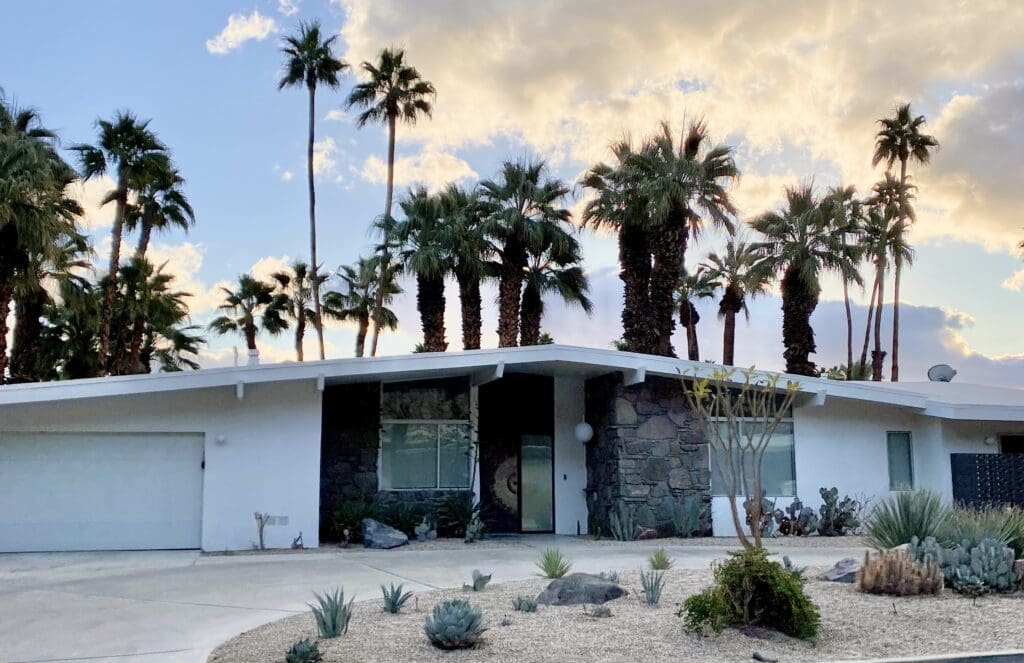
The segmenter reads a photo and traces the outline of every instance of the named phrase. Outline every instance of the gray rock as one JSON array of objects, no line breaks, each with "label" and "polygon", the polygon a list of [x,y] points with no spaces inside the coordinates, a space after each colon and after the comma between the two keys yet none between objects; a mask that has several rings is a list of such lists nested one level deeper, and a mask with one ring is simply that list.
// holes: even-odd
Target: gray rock
[{"label": "gray rock", "polygon": [[855,558],[845,558],[836,563],[833,567],[820,575],[819,579],[825,581],[845,583],[855,583],[856,575],[861,566],[861,561]]},{"label": "gray rock", "polygon": [[632,404],[624,398],[617,398],[615,402],[615,407],[616,423],[619,425],[634,425],[637,421],[637,414]]},{"label": "gray rock", "polygon": [[637,437],[650,440],[673,439],[676,437],[677,433],[676,427],[668,417],[663,415],[659,415],[650,418],[638,427],[637,432]]},{"label": "gray rock", "polygon": [[362,522],[364,544],[366,548],[388,549],[397,547],[408,544],[409,540],[406,534],[396,529],[371,518],[365,518]]},{"label": "gray rock", "polygon": [[596,575],[581,573],[574,573],[552,581],[545,590],[538,595],[537,602],[546,605],[560,605],[601,604],[625,595],[625,591],[617,584],[604,579]]}]

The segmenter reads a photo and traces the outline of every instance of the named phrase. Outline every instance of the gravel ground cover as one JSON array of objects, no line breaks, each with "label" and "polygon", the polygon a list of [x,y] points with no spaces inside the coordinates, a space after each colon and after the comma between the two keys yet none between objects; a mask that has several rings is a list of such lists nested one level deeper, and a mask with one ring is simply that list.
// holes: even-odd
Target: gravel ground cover
[{"label": "gravel ground cover", "polygon": [[[983,597],[974,601],[946,591],[939,597],[898,598],[861,594],[853,585],[808,581],[808,591],[822,614],[822,629],[816,642],[803,642],[775,634],[754,637],[732,630],[708,638],[682,632],[682,620],[676,616],[677,605],[686,597],[703,589],[711,580],[710,571],[669,570],[661,604],[653,608],[640,603],[638,571],[621,573],[620,581],[629,594],[607,604],[614,614],[609,618],[590,618],[580,606],[555,607],[541,606],[536,614],[514,612],[510,602],[519,594],[535,597],[550,581],[539,579],[488,586],[482,593],[449,590],[419,593],[398,616],[384,613],[380,596],[358,603],[347,636],[319,642],[325,662],[470,661],[548,661],[591,663],[598,661],[749,661],[754,652],[782,661],[827,661],[1024,648],[1024,600],[1020,595]],[[291,643],[303,638],[316,639],[316,629],[309,613],[274,622],[245,633],[221,646],[210,655],[209,663],[245,663],[280,662]],[[424,634],[422,624],[434,604],[449,597],[461,597],[482,608],[488,629],[477,649],[445,653],[432,647]],[[512,625],[498,625],[506,615]],[[811,578],[823,569],[808,569]]]}]

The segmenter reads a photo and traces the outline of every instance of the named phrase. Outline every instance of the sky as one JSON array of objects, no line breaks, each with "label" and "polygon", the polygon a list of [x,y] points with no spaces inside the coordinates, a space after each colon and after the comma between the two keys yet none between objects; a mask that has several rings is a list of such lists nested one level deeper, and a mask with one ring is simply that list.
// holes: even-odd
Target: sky
[{"label": "sky", "polygon": [[[633,0],[625,12],[621,2],[548,1],[274,0],[143,3],[108,0],[97,2],[10,3],[4,10],[5,37],[0,42],[0,88],[19,105],[35,107],[67,146],[95,139],[94,120],[127,108],[145,119],[171,149],[198,217],[193,230],[155,236],[152,253],[189,293],[193,322],[204,325],[215,316],[221,290],[247,271],[264,277],[309,252],[305,163],[307,98],[304,90],[276,90],[281,68],[280,40],[302,20],[317,18],[338,37],[338,55],[353,65],[373,59],[382,47],[397,46],[438,90],[432,119],[399,128],[397,178],[400,191],[418,182],[435,189],[452,180],[467,185],[493,176],[506,158],[545,158],[553,175],[574,184],[590,165],[609,158],[608,144],[624,136],[643,137],[665,119],[678,130],[695,118],[705,119],[715,140],[733,146],[742,176],[731,192],[745,219],[777,206],[785,186],[812,180],[820,189],[843,182],[865,193],[884,171],[870,164],[877,119],[909,101],[942,145],[927,167],[912,167],[919,218],[909,237],[917,253],[901,284],[901,375],[904,381],[924,380],[927,367],[946,362],[959,370],[958,381],[1024,386],[1024,263],[1017,248],[1024,230],[1024,4],[1013,0],[864,2],[722,2]],[[343,99],[357,78],[350,73],[338,91],[320,90],[317,102],[316,173],[320,256],[328,270],[371,251],[370,222],[383,211],[386,135],[380,126],[357,129]],[[595,307],[592,316],[550,300],[542,326],[559,342],[605,348],[620,335],[621,293],[614,236],[580,232]],[[750,321],[738,323],[736,363],[781,370],[781,304],[776,289],[750,303]],[[821,303],[812,318],[822,367],[845,362],[846,322],[839,282],[825,277]],[[112,207],[98,204],[111,183],[100,178],[76,189],[99,257],[108,249]],[[394,305],[401,327],[381,339],[382,354],[405,354],[421,339],[412,281]],[[722,330],[715,299],[699,303],[702,358],[720,359]],[[355,327],[331,322],[326,332],[328,357],[353,356]],[[202,365],[229,365],[242,339],[211,336]],[[287,335],[259,340],[263,362],[294,360],[293,341]],[[722,246],[722,233],[708,228],[686,253],[691,266]],[[496,346],[495,287],[485,290],[484,346]],[[460,346],[457,290],[449,283],[447,329],[451,349]],[[856,286],[852,291],[857,346],[862,342],[867,296]],[[575,186],[569,209],[581,210],[588,194]],[[307,356],[315,356],[313,334],[308,335]],[[686,350],[680,329],[674,346]]]}]

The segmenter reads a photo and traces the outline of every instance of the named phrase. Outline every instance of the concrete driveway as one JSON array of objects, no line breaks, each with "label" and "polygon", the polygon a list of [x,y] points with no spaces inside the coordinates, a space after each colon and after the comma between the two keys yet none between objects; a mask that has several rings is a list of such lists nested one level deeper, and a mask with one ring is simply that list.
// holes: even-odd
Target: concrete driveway
[{"label": "concrete driveway", "polygon": [[[574,570],[594,572],[640,568],[653,547],[646,544],[615,544],[595,543],[568,537],[532,536],[508,540],[495,547],[488,542],[445,550],[342,551],[271,555],[202,556],[195,552],[49,553],[0,555],[0,663],[83,661],[106,663],[201,663],[218,644],[255,626],[306,610],[312,592],[340,586],[359,599],[379,598],[379,584],[394,582],[414,591],[460,586],[475,568],[494,574],[493,582],[525,579],[537,573],[534,564],[539,549],[556,544],[574,562]],[[800,566],[826,566],[846,556],[862,557],[864,548],[793,548],[778,548]],[[666,546],[681,568],[705,569],[734,545]]]}]

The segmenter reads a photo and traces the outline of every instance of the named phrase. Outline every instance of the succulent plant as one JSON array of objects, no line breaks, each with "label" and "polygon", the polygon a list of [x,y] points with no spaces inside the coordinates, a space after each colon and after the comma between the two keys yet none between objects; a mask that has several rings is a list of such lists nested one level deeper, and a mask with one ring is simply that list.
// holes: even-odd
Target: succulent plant
[{"label": "succulent plant", "polygon": [[428,616],[424,624],[424,630],[431,643],[438,648],[448,650],[469,648],[475,646],[486,629],[483,625],[482,614],[479,608],[472,607],[468,601],[461,599],[451,599],[436,605],[433,609],[432,615]]},{"label": "succulent plant", "polygon": [[464,584],[462,588],[466,591],[471,591],[476,592],[483,591],[487,584],[490,582],[492,575],[483,575],[479,570],[474,569],[472,576],[472,584]]},{"label": "succulent plant", "polygon": [[665,585],[664,572],[659,570],[644,571],[640,570],[641,592],[647,605],[656,606],[660,600],[661,595]]},{"label": "succulent plant", "polygon": [[[953,570],[953,586],[976,584],[980,582],[993,591],[1011,591],[1016,588],[1018,581],[1013,571],[1014,554],[1012,549],[990,538],[985,538],[970,550],[968,564],[961,563]],[[966,546],[960,545],[961,550]]]},{"label": "succulent plant", "polygon": [[478,515],[474,515],[474,516],[467,526],[464,541],[467,543],[471,543],[482,539],[484,534],[485,525]]},{"label": "succulent plant", "polygon": [[292,645],[286,654],[285,659],[285,663],[318,663],[323,659],[318,647],[318,644],[307,639],[303,639],[296,642]]},{"label": "succulent plant", "polygon": [[531,613],[536,612],[538,606],[537,601],[532,598],[520,595],[513,599],[512,604],[515,611]]},{"label": "succulent plant", "polygon": [[607,618],[613,616],[610,607],[603,605],[594,605],[588,612],[585,606],[584,609],[584,614],[591,617],[598,618]]},{"label": "succulent plant", "polygon": [[403,592],[403,584],[396,587],[392,584],[387,589],[383,584],[380,585],[383,596],[384,606],[384,611],[393,614],[397,614],[409,599],[413,596],[412,592]]},{"label": "succulent plant", "polygon": [[818,528],[818,533],[823,536],[843,536],[850,530],[856,529],[860,524],[856,516],[859,506],[857,501],[847,496],[839,501],[838,494],[838,489],[834,487],[827,489],[823,487],[819,491],[823,501],[819,514],[821,519]]},{"label": "succulent plant", "polygon": [[309,604],[313,614],[321,638],[333,638],[347,633],[353,610],[354,596],[346,605],[344,590],[340,588],[332,592],[327,592],[323,595],[313,593],[318,605]]},{"label": "succulent plant", "polygon": [[604,580],[614,583],[619,583],[619,573],[616,571],[609,571],[605,572],[603,571],[599,573],[599,577]]},{"label": "succulent plant", "polygon": [[618,541],[631,541],[636,540],[638,533],[638,529],[632,509],[620,502],[616,506],[616,508],[609,513],[609,527],[614,539]]}]

